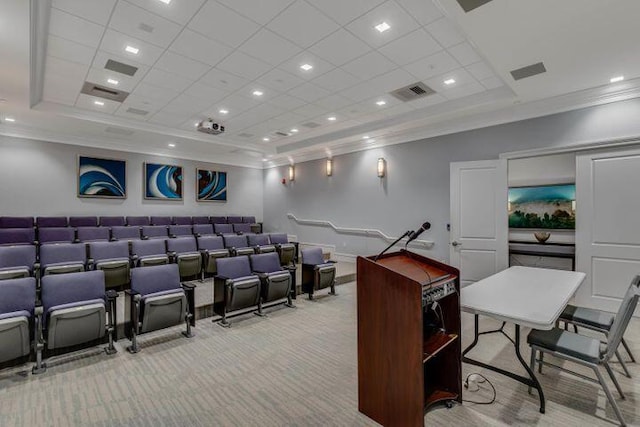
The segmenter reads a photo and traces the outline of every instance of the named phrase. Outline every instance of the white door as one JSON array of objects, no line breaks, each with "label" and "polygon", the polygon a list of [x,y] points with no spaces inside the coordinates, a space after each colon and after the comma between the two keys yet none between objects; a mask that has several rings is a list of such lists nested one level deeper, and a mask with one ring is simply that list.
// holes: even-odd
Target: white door
[{"label": "white door", "polygon": [[455,162],[450,164],[450,263],[460,270],[461,286],[465,286],[502,270],[508,267],[508,247],[507,164],[506,160],[493,160],[489,161]]},{"label": "white door", "polygon": [[632,278],[640,272],[640,156],[640,150],[620,150],[580,153],[576,159],[576,270],[586,273],[586,278],[576,295],[576,304],[613,312],[616,312]]}]

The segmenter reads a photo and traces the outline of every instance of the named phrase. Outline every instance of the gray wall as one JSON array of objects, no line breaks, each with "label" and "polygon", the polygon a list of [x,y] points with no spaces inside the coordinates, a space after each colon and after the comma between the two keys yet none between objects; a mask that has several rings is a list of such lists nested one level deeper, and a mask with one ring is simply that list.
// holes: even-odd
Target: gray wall
[{"label": "gray wall", "polygon": [[[301,226],[286,217],[291,212],[299,218],[331,221],[338,226],[379,229],[390,235],[399,235],[408,229],[416,228],[425,220],[432,222],[432,229],[420,238],[436,241],[434,247],[425,253],[438,259],[447,260],[449,256],[447,224],[449,220],[449,162],[496,159],[501,153],[547,147],[560,147],[592,141],[607,140],[640,135],[640,100],[636,99],[600,106],[408,143],[338,156],[334,157],[334,172],[332,177],[327,177],[324,172],[325,159],[296,164],[296,181],[283,186],[280,181],[286,174],[286,166],[264,170],[264,218],[266,230],[281,231],[296,235],[301,242],[334,245],[338,253],[359,254],[374,254],[386,245],[381,239],[340,234],[323,227]],[[376,159],[383,156],[387,161],[388,175],[383,181],[376,177]]]},{"label": "gray wall", "polygon": [[[12,216],[83,215],[166,215],[174,216],[188,215],[225,215],[229,214],[254,215],[260,220],[263,215],[263,174],[261,170],[163,157],[90,148],[17,138],[0,136],[0,215]],[[127,198],[123,200],[77,198],[77,155],[84,155],[127,160]],[[184,173],[183,190],[183,201],[161,201],[143,200],[143,162],[153,162],[182,165]],[[195,171],[196,167],[228,171],[228,202],[195,202]]]}]

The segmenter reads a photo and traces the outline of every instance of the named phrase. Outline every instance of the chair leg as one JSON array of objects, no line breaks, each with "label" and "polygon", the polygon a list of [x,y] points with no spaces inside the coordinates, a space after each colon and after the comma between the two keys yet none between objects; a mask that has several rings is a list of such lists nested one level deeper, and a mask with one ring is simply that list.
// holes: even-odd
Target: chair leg
[{"label": "chair leg", "polygon": [[541,375],[542,373],[542,367],[544,359],[544,352],[540,351],[540,357],[538,367],[538,371]]},{"label": "chair leg", "polygon": [[138,329],[137,325],[133,328],[131,332],[131,346],[127,347],[127,351],[131,353],[135,353],[139,352],[139,350],[137,342],[137,333]]},{"label": "chair leg", "polygon": [[260,297],[258,301],[258,309],[254,314],[260,317],[267,317],[266,314],[263,313],[262,306],[262,297]]},{"label": "chair leg", "polygon": [[[535,363],[536,351],[532,346],[531,351],[530,364],[530,368],[532,372],[535,372]],[[528,392],[530,395],[532,391],[532,387],[530,385],[528,388]]]},{"label": "chair leg", "polygon": [[329,294],[333,295],[337,295],[336,291],[335,290],[335,280],[331,285]]},{"label": "chair leg", "polygon": [[45,373],[47,368],[45,363],[42,362],[42,353],[44,345],[45,344],[37,343],[36,346],[36,364],[32,369],[32,374],[36,375],[39,374]]},{"label": "chair leg", "polygon": [[608,362],[603,362],[603,364],[616,388],[621,398],[621,399],[625,399],[625,396],[610,366]]},{"label": "chair leg", "polygon": [[194,336],[191,331],[191,319],[193,315],[194,314],[187,312],[185,316],[186,327],[186,331],[182,333],[185,337],[190,338]]},{"label": "chair leg", "polygon": [[226,309],[227,308],[223,309],[223,313],[221,321],[220,320],[219,325],[225,328],[230,328],[231,324],[228,321],[226,317]]},{"label": "chair leg", "polygon": [[605,393],[609,402],[612,406],[616,415],[622,426],[626,426],[626,423],[621,413],[619,408],[603,378],[601,373],[598,367],[594,365],[593,369],[599,382]]},{"label": "chair leg", "polygon": [[615,354],[623,370],[626,377],[631,378],[630,372],[628,370],[625,363],[622,358],[618,350],[616,348]]},{"label": "chair leg", "polygon": [[578,329],[577,325],[573,324],[575,325],[573,325],[574,333],[578,333]]},{"label": "chair leg", "polygon": [[625,350],[630,357],[632,363],[635,363],[636,361],[632,353],[631,352],[629,347],[626,342],[624,338],[622,338],[621,342],[625,349]]}]

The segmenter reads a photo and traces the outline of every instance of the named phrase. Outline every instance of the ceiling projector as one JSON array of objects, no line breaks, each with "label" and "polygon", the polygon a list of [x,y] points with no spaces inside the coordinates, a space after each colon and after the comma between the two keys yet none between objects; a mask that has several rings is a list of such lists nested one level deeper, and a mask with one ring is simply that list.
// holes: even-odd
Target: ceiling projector
[{"label": "ceiling projector", "polygon": [[204,120],[197,125],[197,130],[205,133],[217,135],[225,132],[225,128],[224,126],[214,122],[211,118],[207,120]]}]

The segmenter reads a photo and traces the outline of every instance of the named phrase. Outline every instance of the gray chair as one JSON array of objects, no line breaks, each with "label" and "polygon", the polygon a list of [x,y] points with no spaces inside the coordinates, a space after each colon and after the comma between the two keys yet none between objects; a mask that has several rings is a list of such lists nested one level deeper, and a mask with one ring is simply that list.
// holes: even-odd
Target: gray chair
[{"label": "gray chair", "polygon": [[128,285],[130,281],[130,268],[131,262],[129,254],[129,246],[127,241],[115,241],[113,242],[95,242],[89,243],[89,247],[90,265],[96,270],[102,270],[105,274],[105,284],[106,288],[121,287]]},{"label": "gray chair", "polygon": [[251,234],[253,233],[252,229],[251,224],[245,223],[242,223],[238,224],[232,224],[233,230],[235,232],[239,234]]},{"label": "gray chair", "polygon": [[0,281],[0,364],[9,361],[30,355],[31,347],[31,334],[34,315],[36,296],[36,278],[28,277]]},{"label": "gray chair", "polygon": [[178,264],[180,277],[182,279],[190,277],[197,277],[201,275],[202,267],[202,258],[201,254],[198,250],[195,237],[192,236],[188,237],[180,237],[167,240],[167,250],[173,261]]},{"label": "gray chair", "polygon": [[117,240],[123,240],[127,241],[140,240],[141,238],[141,232],[140,227],[136,226],[112,226],[111,229],[112,239]]},{"label": "gray chair", "polygon": [[142,239],[165,239],[169,238],[167,226],[161,225],[155,226],[141,226]]},{"label": "gray chair", "polygon": [[201,236],[210,235],[214,235],[213,226],[210,224],[194,224],[192,228],[193,233],[196,237]]},{"label": "gray chair", "polygon": [[125,226],[126,224],[125,218],[122,216],[101,216],[99,220],[99,225],[104,227]]},{"label": "gray chair", "polygon": [[104,271],[89,271],[85,272],[62,274],[42,277],[41,294],[42,307],[36,308],[36,364],[32,371],[35,375],[46,371],[46,364],[42,362],[43,352],[92,342],[103,339],[108,334],[108,346],[104,349],[109,355],[117,352],[113,344],[113,336],[115,328],[115,321],[114,316],[116,292],[112,291],[105,292]]},{"label": "gray chair", "polygon": [[295,263],[296,248],[294,244],[288,242],[288,238],[286,234],[282,233],[273,233],[269,235],[270,242],[275,246],[278,253],[280,257],[280,261],[282,265],[294,265]]},{"label": "gray chair", "polygon": [[38,228],[38,240],[41,245],[57,243],[73,243],[76,239],[75,233],[75,229],[67,227],[49,227],[45,228]]},{"label": "gray chair", "polygon": [[233,225],[229,224],[221,223],[214,223],[213,226],[215,233],[221,235],[226,234],[230,234],[234,233],[233,229]]},{"label": "gray chair", "polygon": [[61,274],[86,271],[87,261],[86,245],[70,243],[61,243],[59,244],[49,244],[40,246],[40,268],[43,276],[54,274]]},{"label": "gray chair", "polygon": [[36,263],[36,247],[32,245],[19,245],[13,246],[0,247],[0,280],[12,279],[35,276],[39,268],[39,264]]},{"label": "gray chair", "polygon": [[225,248],[229,249],[231,256],[250,255],[255,253],[254,249],[248,245],[247,236],[230,234],[231,235],[223,235],[224,242]]},{"label": "gray chair", "polygon": [[205,274],[211,274],[215,275],[217,272],[216,263],[216,259],[229,257],[229,253],[228,249],[224,248],[223,238],[219,236],[209,235],[197,237],[198,248],[202,254],[203,264],[203,268],[202,281],[204,278]]},{"label": "gray chair", "polygon": [[259,308],[254,314],[262,316],[260,299],[261,293],[261,284],[259,276],[252,273],[248,256],[239,256],[229,258],[220,258],[216,259],[217,269],[218,273],[214,278],[214,312],[222,317],[220,325],[224,327],[230,327],[227,317],[228,313],[253,307]]},{"label": "gray chair", "polygon": [[172,224],[172,220],[170,216],[151,216],[150,218],[150,222],[152,226],[168,226]]},{"label": "gray chair", "polygon": [[[251,234],[247,235],[249,246],[254,247],[257,254],[263,253],[276,252],[276,247],[273,245],[271,243],[268,236],[264,234]],[[279,262],[279,256],[278,259]]]},{"label": "gray chair", "polygon": [[77,229],[77,240],[80,242],[110,241],[110,232],[109,228],[103,227],[99,227],[87,226],[85,227],[81,227]]},{"label": "gray chair", "polygon": [[291,297],[292,278],[291,271],[281,267],[278,256],[275,252],[252,255],[250,257],[251,268],[254,273],[257,273],[261,281],[261,292],[262,304],[284,299],[285,305],[293,308]]},{"label": "gray chair", "polygon": [[150,225],[149,217],[145,216],[127,216],[126,219],[126,224],[129,226],[138,226],[138,227]]},{"label": "gray chair", "polygon": [[98,218],[94,216],[71,216],[68,222],[70,227],[80,228],[83,227],[98,227]]},{"label": "gray chair", "polygon": [[[610,367],[609,362],[614,355],[636,307],[640,296],[640,275],[634,278],[623,299],[609,332],[608,341],[604,347],[599,340],[556,328],[548,331],[532,330],[526,339],[531,347],[530,369],[534,372],[536,361],[541,371],[543,365],[553,367],[573,374],[587,380],[599,383],[603,389],[621,425],[626,425],[625,421],[616,402],[607,385],[599,368],[601,365],[605,368],[621,397],[625,398],[619,384]],[[564,360],[573,362],[592,369],[598,381],[545,361],[543,356],[545,352]],[[540,358],[536,360],[536,353],[540,352]]]},{"label": "gray chair", "polygon": [[169,236],[173,238],[178,237],[188,236],[193,236],[193,232],[192,227],[191,225],[172,225],[167,228],[169,229],[168,230]]},{"label": "gray chair", "polygon": [[301,250],[302,260],[302,281],[301,285],[303,293],[308,293],[310,301],[313,297],[314,291],[330,287],[330,295],[336,295],[335,288],[336,269],[334,261],[325,261],[323,255],[321,248],[309,248]]},{"label": "gray chair", "polygon": [[2,216],[0,219],[0,228],[4,229],[5,228],[33,228],[35,223],[33,217],[16,217]]},{"label": "gray chair", "polygon": [[35,232],[35,228],[5,228],[0,230],[0,245],[4,246],[7,245],[32,245],[36,243]]},{"label": "gray chair", "polygon": [[134,240],[131,244],[132,259],[135,265],[139,267],[152,266],[157,265],[168,264],[170,260],[166,250],[166,245],[164,240],[140,240],[138,241]]},{"label": "gray chair", "polygon": [[173,217],[173,219],[172,223],[175,225],[192,225],[192,217],[188,216],[175,216],[177,217]]},{"label": "gray chair", "polygon": [[137,340],[138,335],[145,333],[178,325],[185,321],[187,331],[182,333],[187,337],[192,337],[191,328],[195,323],[193,300],[194,285],[180,283],[178,267],[175,263],[132,270],[131,289],[126,291],[128,300],[125,304],[125,334],[131,341],[131,346],[126,349],[130,352],[136,354],[139,350]]}]

